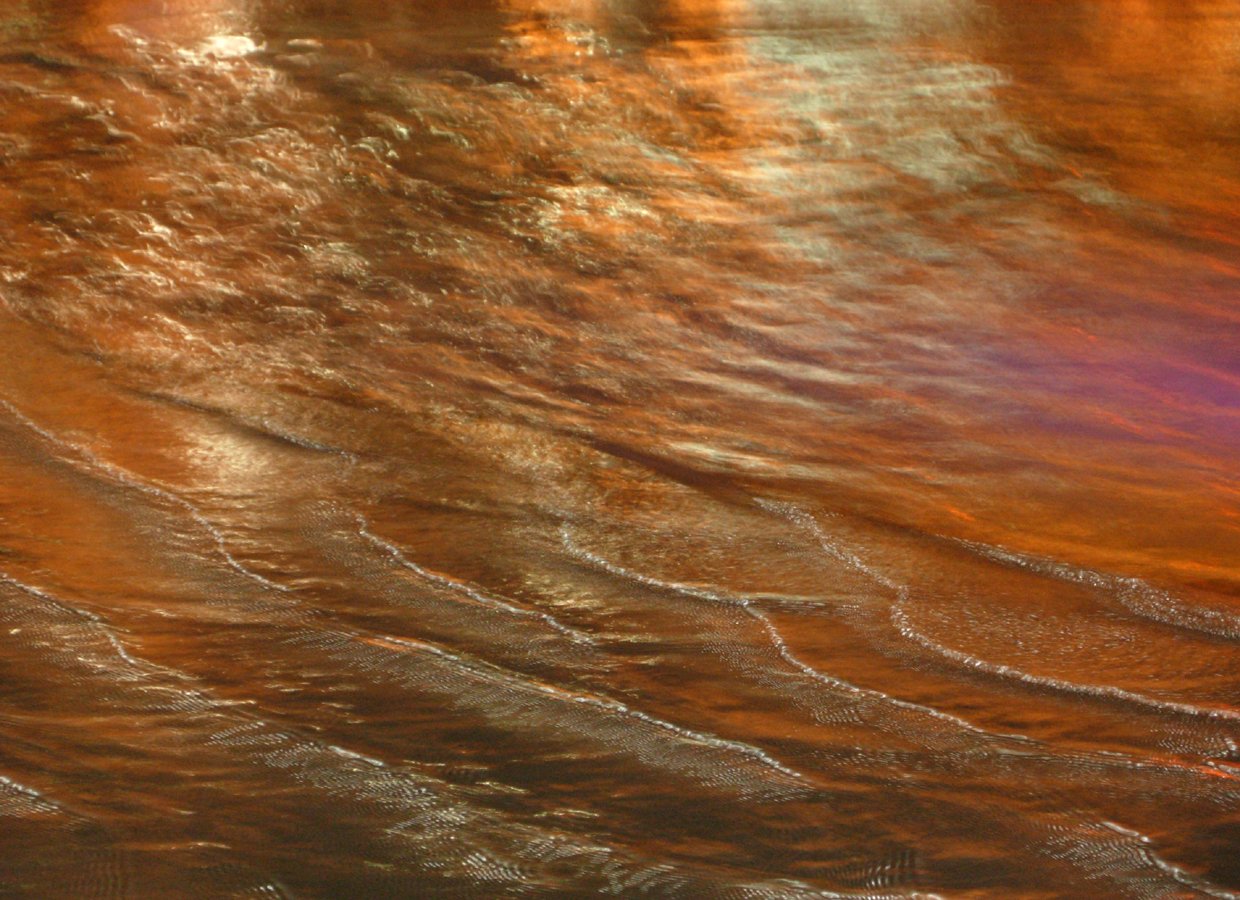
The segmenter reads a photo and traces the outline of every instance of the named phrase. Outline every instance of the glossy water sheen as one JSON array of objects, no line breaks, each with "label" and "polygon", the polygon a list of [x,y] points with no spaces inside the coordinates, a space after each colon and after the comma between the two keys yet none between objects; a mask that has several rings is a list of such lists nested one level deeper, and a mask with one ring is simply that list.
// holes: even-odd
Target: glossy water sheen
[{"label": "glossy water sheen", "polygon": [[252,0],[9,0],[0,24],[0,894],[39,897],[663,896],[1235,897],[1240,888],[1240,9],[1236,0]]}]

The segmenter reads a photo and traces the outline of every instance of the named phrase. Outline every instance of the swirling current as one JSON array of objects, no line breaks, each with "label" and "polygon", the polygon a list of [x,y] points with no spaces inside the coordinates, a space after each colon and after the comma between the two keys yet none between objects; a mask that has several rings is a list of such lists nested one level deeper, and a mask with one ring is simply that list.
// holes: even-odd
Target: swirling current
[{"label": "swirling current", "polygon": [[11,0],[0,6],[0,895],[20,897],[1103,897],[1240,897],[1240,63],[1240,1],[1210,0]]}]

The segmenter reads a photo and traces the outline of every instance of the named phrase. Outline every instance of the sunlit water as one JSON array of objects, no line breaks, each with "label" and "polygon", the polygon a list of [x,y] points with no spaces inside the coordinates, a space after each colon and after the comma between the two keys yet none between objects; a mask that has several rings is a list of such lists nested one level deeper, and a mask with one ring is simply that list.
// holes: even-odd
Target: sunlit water
[{"label": "sunlit water", "polygon": [[38,897],[819,896],[1236,897],[1240,876],[1240,7],[1234,0],[472,0],[408,3],[355,0],[10,0],[0,23],[0,894]]}]

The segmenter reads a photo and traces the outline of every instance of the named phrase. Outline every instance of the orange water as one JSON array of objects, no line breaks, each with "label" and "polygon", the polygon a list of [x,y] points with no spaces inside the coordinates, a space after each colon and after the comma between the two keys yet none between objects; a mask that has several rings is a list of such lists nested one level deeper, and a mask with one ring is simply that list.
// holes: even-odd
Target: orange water
[{"label": "orange water", "polygon": [[0,894],[36,897],[828,896],[1235,897],[1240,885],[1240,6],[1236,0],[467,0],[452,4],[333,0],[12,0],[0,15]]}]

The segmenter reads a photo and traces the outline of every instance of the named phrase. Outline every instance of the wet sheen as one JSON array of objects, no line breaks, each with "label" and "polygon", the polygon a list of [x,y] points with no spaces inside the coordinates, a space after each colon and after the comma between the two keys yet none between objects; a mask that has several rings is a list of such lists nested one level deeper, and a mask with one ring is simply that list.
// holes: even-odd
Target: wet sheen
[{"label": "wet sheen", "polygon": [[829,896],[1236,897],[1240,886],[1240,4],[1229,0],[481,0],[412,4],[348,0],[17,0],[0,11],[0,895],[39,897]]}]

